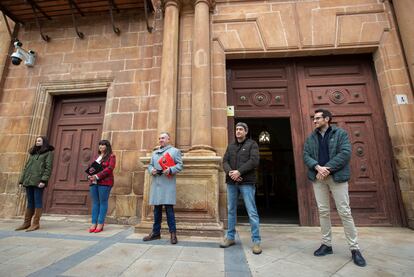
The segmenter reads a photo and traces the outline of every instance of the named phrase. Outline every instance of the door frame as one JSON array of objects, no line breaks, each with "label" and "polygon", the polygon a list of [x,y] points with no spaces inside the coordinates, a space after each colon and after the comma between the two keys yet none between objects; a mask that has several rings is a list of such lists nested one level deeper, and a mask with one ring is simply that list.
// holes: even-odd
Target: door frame
[{"label": "door frame", "polygon": [[[58,114],[61,110],[57,109],[59,104],[74,102],[86,102],[96,101],[97,100],[105,102],[106,100],[106,92],[99,92],[101,93],[77,94],[63,95],[59,95],[53,96],[52,109],[52,115],[49,120],[48,136],[50,143],[55,142],[59,135],[58,126],[59,121]],[[49,181],[49,185],[47,186],[43,195],[43,206],[46,213],[50,212],[53,202],[52,196],[53,192],[52,187]],[[54,165],[51,176],[50,175],[50,180],[54,180],[55,176],[57,172],[56,167],[56,163],[59,159],[58,158],[59,153],[56,150],[54,153]],[[89,214],[91,208],[90,205],[90,201],[87,201],[87,209]],[[102,130],[103,132],[103,117],[102,119]],[[101,137],[102,136],[102,132],[98,135]],[[102,114],[105,115],[105,110]],[[57,146],[56,142],[54,146]],[[54,129],[55,125],[57,127]]]},{"label": "door frame", "polygon": [[[291,131],[295,165],[295,174],[297,184],[299,217],[300,225],[315,226],[319,224],[316,202],[314,199],[313,189],[311,183],[307,178],[307,169],[303,162],[303,145],[312,128],[309,126],[309,121],[305,119],[303,112],[303,105],[306,105],[301,98],[300,94],[303,89],[300,79],[298,68],[304,63],[312,62],[321,59],[321,57],[305,57],[300,60],[282,59],[278,60],[278,66],[285,64],[290,76],[294,80],[290,80],[295,92],[290,95],[289,112],[253,111],[244,112],[234,108],[234,117],[228,117],[228,132],[229,144],[234,137],[234,129],[235,119],[252,118],[261,118],[268,117],[275,118],[280,117],[289,118],[291,126]],[[385,192],[386,208],[390,213],[397,214],[400,216],[389,216],[389,222],[394,226],[407,226],[407,221],[396,170],[395,158],[393,154],[391,140],[386,125],[381,128],[374,128],[374,136],[383,140],[378,146],[378,150],[387,154],[390,160],[385,161],[381,161],[384,168],[390,168],[384,176],[378,181],[392,185]],[[352,55],[353,60],[363,58],[367,60],[363,65],[364,75],[369,79],[366,83],[369,88],[375,91],[372,93],[375,97],[373,104],[381,110],[372,115],[372,119],[382,122],[386,122],[384,107],[380,93],[379,87],[372,60],[372,56],[360,56]],[[261,68],[267,64],[272,64],[272,61],[266,60],[254,60],[254,66],[246,60],[239,60],[235,61],[231,60],[226,60],[227,92],[227,105],[233,105],[236,103],[233,90],[231,83],[233,69],[246,69]],[[349,58],[342,56],[335,56],[336,59]],[[393,197],[386,193],[388,191],[397,197]],[[399,203],[394,203],[396,198]],[[390,201],[392,197],[394,201]]]},{"label": "door frame", "polygon": [[[62,95],[80,94],[83,95],[106,92],[108,97],[108,90],[113,81],[113,78],[99,78],[97,79],[73,80],[40,82],[35,93],[33,104],[26,148],[27,150],[33,145],[33,141],[39,136],[47,136],[50,131],[50,119],[53,112],[52,105],[53,107],[53,96]],[[19,200],[17,214],[23,214],[26,206],[25,203],[24,190],[19,190],[17,197]],[[105,116],[108,112],[106,108]],[[27,161],[27,157],[23,164]]]},{"label": "door frame", "polygon": [[[291,126],[291,136],[293,151],[295,170],[299,219],[299,225],[304,226],[316,225],[312,217],[312,210],[308,208],[313,205],[311,196],[313,195],[312,188],[308,186],[306,174],[306,169],[302,159],[303,153],[304,133],[302,120],[303,116],[300,108],[300,101],[297,81],[293,73],[295,69],[295,64],[280,60],[280,64],[286,66],[287,72],[288,89],[294,92],[288,94],[289,106],[289,110],[262,110],[258,116],[256,112],[235,110],[234,116],[227,117],[228,125],[228,138],[230,144],[235,136],[234,131],[235,119],[239,119],[248,118],[252,119],[257,118],[288,118]],[[235,102],[233,89],[230,83],[233,69],[253,68],[244,61],[229,61],[226,65],[227,77],[227,105],[232,106]],[[296,112],[291,111],[296,107]],[[268,64],[269,68],[274,65]]]}]

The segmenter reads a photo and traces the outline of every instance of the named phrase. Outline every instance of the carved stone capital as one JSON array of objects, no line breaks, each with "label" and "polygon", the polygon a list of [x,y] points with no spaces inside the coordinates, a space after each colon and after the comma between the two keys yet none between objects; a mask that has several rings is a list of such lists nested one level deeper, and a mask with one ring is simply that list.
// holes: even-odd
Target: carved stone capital
[{"label": "carved stone capital", "polygon": [[215,0],[193,0],[194,4],[194,6],[195,6],[200,3],[205,3],[210,7],[208,8],[213,9],[215,5]]},{"label": "carved stone capital", "polygon": [[162,0],[161,3],[162,3],[162,7],[164,10],[169,6],[174,6],[178,9],[180,9],[180,8],[182,4],[182,0]]}]

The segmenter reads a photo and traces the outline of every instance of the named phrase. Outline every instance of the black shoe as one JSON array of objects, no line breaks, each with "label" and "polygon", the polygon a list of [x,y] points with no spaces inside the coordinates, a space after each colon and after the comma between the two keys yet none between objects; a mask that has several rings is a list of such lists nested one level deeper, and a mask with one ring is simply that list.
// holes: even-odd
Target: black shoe
[{"label": "black shoe", "polygon": [[176,232],[171,232],[171,236],[170,241],[171,244],[177,244],[178,240],[177,239]]},{"label": "black shoe", "polygon": [[357,265],[357,266],[364,267],[366,266],[366,262],[361,253],[359,250],[351,250],[353,263]]},{"label": "black shoe", "polygon": [[143,240],[144,241],[149,241],[156,240],[161,238],[160,234],[154,234],[152,231],[149,235],[144,237]]},{"label": "black shoe", "polygon": [[333,254],[332,247],[330,247],[324,244],[323,244],[314,252],[314,256],[324,256],[328,254]]}]

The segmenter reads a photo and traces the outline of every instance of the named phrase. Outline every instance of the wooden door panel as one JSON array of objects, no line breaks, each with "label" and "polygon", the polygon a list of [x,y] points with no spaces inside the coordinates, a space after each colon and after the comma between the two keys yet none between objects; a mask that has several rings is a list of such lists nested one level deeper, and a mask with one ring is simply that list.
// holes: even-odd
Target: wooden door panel
[{"label": "wooden door panel", "polygon": [[[351,179],[349,182],[349,193],[352,210],[355,215],[354,221],[358,224],[364,224],[370,221],[378,223],[378,218],[387,219],[384,197],[383,184],[384,177],[380,166],[378,162],[379,159],[377,146],[375,142],[376,140],[373,127],[372,116],[358,116],[350,117],[336,116],[334,122],[340,127],[346,130],[349,135],[352,147],[351,168]],[[339,217],[335,216],[334,216],[338,224],[340,222]]]},{"label": "wooden door panel", "polygon": [[273,87],[265,89],[234,89],[235,96],[236,100],[236,105],[238,110],[245,109],[256,109],[259,107],[266,107],[278,109],[289,109],[288,91],[287,87],[285,88],[271,88]]},{"label": "wooden door panel", "polygon": [[308,78],[316,78],[314,77],[320,78],[320,77],[328,79],[342,77],[355,76],[359,77],[363,71],[361,63],[351,62],[342,61],[340,66],[336,63],[328,62],[330,61],[326,59],[318,62],[311,62],[307,64],[305,62],[305,77]]},{"label": "wooden door panel", "polygon": [[[388,136],[385,123],[379,126],[376,122],[385,122],[381,100],[374,81],[371,56],[346,56],[336,57],[280,60],[268,61],[264,60],[250,61],[229,61],[227,73],[228,105],[234,105],[236,118],[289,117],[291,121],[300,216],[301,224],[318,225],[318,214],[311,184],[306,178],[306,170],[303,166],[302,157],[304,139],[313,131],[312,115],[317,108],[324,108],[330,110],[334,116],[335,123],[347,131],[352,144],[351,179],[349,183],[350,200],[355,220],[359,225],[401,225],[403,221],[398,202],[400,198],[398,189],[393,179],[392,160]],[[337,214],[333,213],[333,223],[341,224]],[[232,128],[229,128],[229,139],[234,136]],[[235,121],[230,117],[229,126]],[[331,207],[335,210],[333,201]]]},{"label": "wooden door panel", "polygon": [[77,134],[76,132],[77,130],[72,128],[68,129],[59,126],[58,131],[58,136],[57,141],[60,141],[60,147],[55,150],[58,155],[58,159],[55,163],[57,166],[56,171],[57,177],[56,175],[55,185],[56,187],[63,186],[70,186],[73,176],[70,176],[71,169],[73,157],[74,152],[73,147],[74,141]]},{"label": "wooden door panel", "polygon": [[87,214],[89,209],[89,184],[84,171],[97,154],[97,144],[101,136],[105,102],[103,97],[98,98],[74,98],[58,99],[56,103],[53,121],[52,142],[55,146],[55,157],[54,167],[47,193],[47,212],[52,213],[75,214]]},{"label": "wooden door panel", "polygon": [[[395,185],[392,179],[391,167],[379,162],[379,158],[388,160],[392,158],[386,153],[379,154],[384,147],[383,143],[387,140],[382,137],[386,132],[378,132],[374,127],[374,120],[386,120],[382,117],[380,103],[372,79],[371,71],[366,68],[371,65],[365,60],[351,60],[326,61],[322,62],[317,66],[306,63],[298,63],[298,74],[304,120],[308,134],[312,131],[313,125],[311,117],[316,109],[323,108],[330,110],[333,114],[333,123],[346,130],[349,136],[352,145],[351,172],[351,179],[349,183],[349,193],[351,206],[355,222],[360,225],[391,225],[402,221],[393,219],[401,217],[393,208],[390,202],[397,201],[396,193],[388,189]],[[340,224],[340,220],[336,212],[332,214],[332,219],[335,224]],[[317,207],[313,206],[314,219],[317,218]],[[331,197],[331,209],[335,210],[334,202]],[[390,194],[392,201],[385,196]]]},{"label": "wooden door panel", "polygon": [[351,108],[356,105],[369,104],[366,98],[366,85],[359,85],[337,86],[339,85],[334,86],[330,85],[329,87],[323,87],[313,86],[308,88],[313,105],[319,105],[334,106],[339,104]]},{"label": "wooden door panel", "polygon": [[79,153],[79,157],[78,159],[76,173],[77,171],[76,180],[76,184],[83,187],[83,189],[89,190],[89,183],[85,177],[85,170],[88,166],[88,165],[92,163],[94,159],[98,154],[97,149],[97,144],[100,139],[101,134],[102,130],[101,126],[83,126],[79,129],[80,137],[80,144],[78,149]]},{"label": "wooden door panel", "polygon": [[60,116],[61,119],[66,118],[84,119],[86,117],[90,117],[101,116],[103,111],[104,105],[103,107],[100,103],[88,102],[82,103],[69,101],[65,103],[62,103],[62,112]]}]

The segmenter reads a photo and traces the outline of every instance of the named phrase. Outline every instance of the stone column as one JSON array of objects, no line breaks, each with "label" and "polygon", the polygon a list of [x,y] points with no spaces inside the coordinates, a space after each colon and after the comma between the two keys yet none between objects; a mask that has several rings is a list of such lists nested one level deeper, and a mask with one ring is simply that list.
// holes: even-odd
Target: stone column
[{"label": "stone column", "polygon": [[158,121],[158,133],[165,131],[169,132],[171,137],[171,144],[175,145],[176,131],[176,114],[177,92],[178,53],[179,31],[179,0],[164,0],[164,6],[165,10],[163,36],[162,61],[161,68],[160,91]]},{"label": "stone column", "polygon": [[194,28],[192,64],[192,92],[191,115],[191,146],[190,153],[199,154],[203,153],[209,155],[214,154],[214,150],[211,146],[211,124],[211,91],[210,86],[211,82],[210,59],[210,13],[209,15],[211,0],[195,0]]},{"label": "stone column", "polygon": [[411,78],[412,85],[414,88],[414,28],[413,30],[414,23],[414,19],[413,15],[414,9],[414,0],[394,0],[393,2],[396,16],[398,23],[405,54],[407,61],[410,74]]}]

